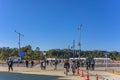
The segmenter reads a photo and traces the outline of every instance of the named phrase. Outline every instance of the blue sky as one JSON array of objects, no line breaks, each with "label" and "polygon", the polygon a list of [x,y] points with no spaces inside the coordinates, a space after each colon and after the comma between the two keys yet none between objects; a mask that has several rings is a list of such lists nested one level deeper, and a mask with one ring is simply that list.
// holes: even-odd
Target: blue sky
[{"label": "blue sky", "polygon": [[77,29],[80,24],[82,24],[83,25],[81,29],[81,49],[84,50],[107,50],[111,51],[113,50],[120,51],[120,21],[120,1],[118,0],[0,0],[0,47],[8,47],[6,46],[13,47],[18,47],[18,35],[13,31],[15,30],[25,35],[23,36],[25,37],[21,37],[21,46],[29,45],[30,44],[34,49],[39,46],[41,50],[47,50],[55,48],[68,48],[69,45],[72,46],[72,41],[75,40],[75,48],[78,49],[78,36],[79,34]]}]

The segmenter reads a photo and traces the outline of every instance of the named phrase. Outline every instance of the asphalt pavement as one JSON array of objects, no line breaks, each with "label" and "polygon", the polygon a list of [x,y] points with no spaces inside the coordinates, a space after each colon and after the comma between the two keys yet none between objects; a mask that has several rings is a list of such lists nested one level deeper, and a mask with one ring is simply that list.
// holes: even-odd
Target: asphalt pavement
[{"label": "asphalt pavement", "polygon": [[[84,71],[84,77],[80,77],[80,74],[78,75],[73,76],[71,70],[70,71],[68,76],[65,76],[64,71],[63,65],[62,63],[58,65],[58,70],[54,70],[54,66],[47,66],[47,70],[43,71],[45,70],[40,70],[40,66],[39,64],[32,68],[27,68],[23,66],[24,67],[14,67],[14,71],[12,72],[8,72],[8,67],[6,66],[1,66],[0,69],[0,80],[85,80],[86,76],[86,72],[88,72],[89,72],[89,80],[96,80],[96,74],[98,74],[98,76],[99,80],[120,80],[120,75],[110,74],[112,73],[105,72],[105,68],[107,68],[102,66],[97,67],[96,66],[94,71],[90,70],[85,71],[85,67],[79,69]],[[117,67],[113,67],[118,69],[120,68]],[[110,67],[109,69],[111,69]]]}]

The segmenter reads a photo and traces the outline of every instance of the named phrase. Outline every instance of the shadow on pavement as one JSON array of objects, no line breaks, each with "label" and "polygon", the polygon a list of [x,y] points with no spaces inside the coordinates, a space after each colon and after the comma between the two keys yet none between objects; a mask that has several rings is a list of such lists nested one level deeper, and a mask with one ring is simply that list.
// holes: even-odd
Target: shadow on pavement
[{"label": "shadow on pavement", "polygon": [[31,74],[26,74],[13,72],[0,72],[0,80],[70,80],[68,79],[58,79],[64,77],[62,76],[57,76],[45,75]]}]

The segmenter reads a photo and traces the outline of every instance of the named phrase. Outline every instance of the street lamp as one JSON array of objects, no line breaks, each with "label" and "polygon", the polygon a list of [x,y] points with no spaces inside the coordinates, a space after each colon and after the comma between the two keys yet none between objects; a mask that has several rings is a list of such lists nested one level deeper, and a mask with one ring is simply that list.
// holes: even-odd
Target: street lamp
[{"label": "street lamp", "polygon": [[78,51],[79,55],[79,60],[81,56],[81,31],[82,23],[78,28],[78,41],[79,53]]}]

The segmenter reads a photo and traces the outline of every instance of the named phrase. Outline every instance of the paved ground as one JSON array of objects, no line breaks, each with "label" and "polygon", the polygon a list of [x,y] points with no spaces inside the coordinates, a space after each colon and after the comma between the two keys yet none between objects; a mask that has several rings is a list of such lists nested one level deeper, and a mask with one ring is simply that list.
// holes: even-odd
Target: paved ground
[{"label": "paved ground", "polygon": [[95,71],[90,71],[92,70],[86,71],[85,68],[81,68],[79,69],[83,70],[84,74],[84,77],[80,77],[80,75],[77,75],[73,76],[71,71],[69,72],[69,76],[65,76],[63,66],[63,64],[59,64],[58,70],[54,70],[54,65],[53,67],[49,66],[48,65],[47,70],[44,70],[46,71],[40,69],[40,65],[38,65],[33,68],[18,67],[14,67],[14,71],[12,72],[8,72],[8,68],[4,66],[5,67],[0,67],[0,80],[85,80],[86,74],[86,72],[89,72],[89,76],[90,80],[94,80],[97,78],[95,77],[97,73],[99,76],[99,80],[103,80],[104,77],[104,80],[114,80],[112,79],[116,80],[120,80],[120,76],[118,75],[111,74],[107,72],[105,72],[105,68],[103,67],[96,68]]},{"label": "paved ground", "polygon": [[[107,72],[101,71],[92,71],[94,72],[90,71],[89,74],[90,72],[90,76],[96,75],[96,72],[99,76],[99,80],[104,80],[102,79],[108,80],[106,79],[111,80],[120,80],[120,76],[119,75],[111,74]],[[91,80],[92,80],[92,79],[91,78]]]},{"label": "paved ground", "polygon": [[62,76],[55,76],[45,75],[41,75],[34,73],[36,74],[31,73],[33,74],[27,73],[21,73],[11,72],[13,73],[7,72],[0,72],[0,80],[56,80],[60,78]]},{"label": "paved ground", "polygon": [[69,73],[69,76],[67,76],[65,75],[63,70],[61,69],[55,70],[54,71],[52,67],[47,69],[48,70],[40,70],[40,68],[38,67],[31,68],[19,67],[14,67],[14,71],[12,72],[8,72],[8,68],[6,67],[0,67],[0,80],[84,80],[84,78],[78,79],[81,77],[71,75],[71,73]]}]

